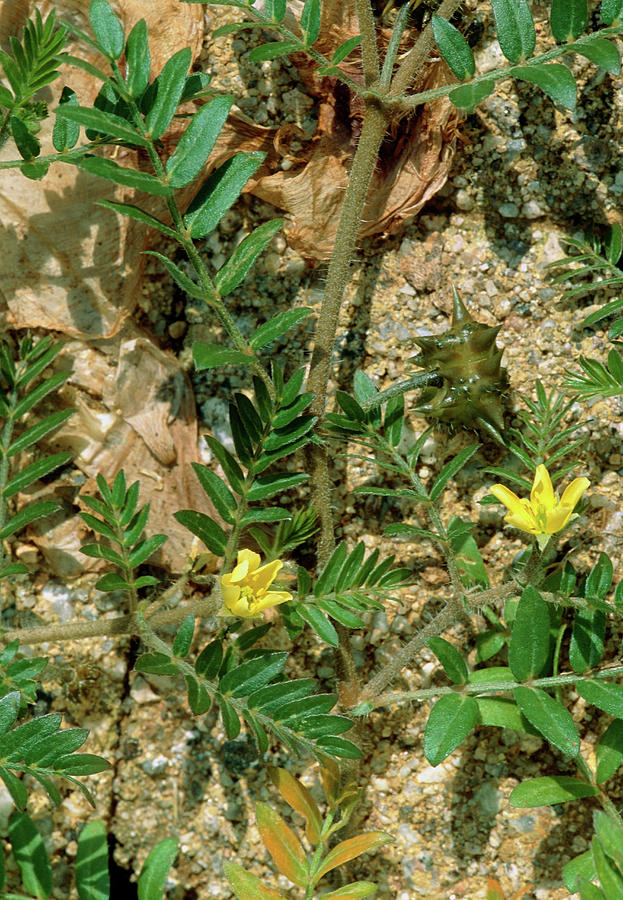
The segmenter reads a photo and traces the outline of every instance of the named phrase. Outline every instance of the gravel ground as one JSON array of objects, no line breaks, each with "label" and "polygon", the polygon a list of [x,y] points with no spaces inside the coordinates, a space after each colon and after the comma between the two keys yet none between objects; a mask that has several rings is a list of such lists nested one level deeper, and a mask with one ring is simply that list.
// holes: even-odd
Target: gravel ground
[{"label": "gravel ground", "polygon": [[[565,307],[544,266],[563,255],[563,237],[621,218],[621,81],[581,66],[579,105],[574,115],[561,111],[531,86],[506,83],[466,119],[448,185],[398,237],[367,242],[356,262],[342,313],[335,362],[335,386],[348,390],[355,368],[363,368],[382,389],[412,369],[413,337],[447,329],[454,284],[478,320],[502,326],[499,337],[513,392],[532,394],[537,377],[551,390],[580,355],[604,357],[609,345],[603,328],[579,329],[581,319],[608,299],[604,292]],[[294,898],[285,879],[274,878],[254,823],[252,803],[259,799],[279,805],[264,769],[242,741],[228,745],[220,724],[210,715],[193,719],[174,682],[128,674],[130,649],[99,641],[70,650],[46,646],[56,667],[45,688],[68,723],[92,727],[90,749],[115,760],[112,773],[95,778],[99,809],[114,834],[116,896],[132,897],[128,883],[155,841],[171,833],[179,837],[182,853],[168,883],[169,900],[224,900],[232,895],[223,874],[223,860],[234,859]],[[561,865],[589,845],[593,805],[590,801],[532,810],[513,809],[507,799],[519,780],[544,774],[573,773],[573,767],[538,737],[480,727],[439,767],[429,767],[421,749],[428,710],[425,704],[372,714],[365,736],[363,827],[391,831],[397,839],[374,858],[355,865],[350,874],[379,882],[378,898],[484,898],[487,878],[498,878],[508,895],[554,900],[570,897],[560,885]],[[386,613],[376,613],[353,644],[363,672],[370,672],[437,611],[446,592],[446,575],[437,552],[427,545],[378,538],[394,512],[374,498],[352,497],[352,488],[374,474],[371,465],[337,461],[335,502],[341,537],[392,552],[422,575],[416,591]],[[621,562],[623,468],[620,400],[613,399],[571,410],[588,440],[583,468],[592,481],[587,520],[568,537],[580,564],[591,562],[602,547]],[[240,107],[264,125],[290,120],[312,131],[315,113],[290,64],[272,63],[257,67],[246,62],[247,38],[237,35],[206,43],[205,62],[220,84],[240,97]],[[280,235],[231,301],[242,328],[250,333],[259,321],[295,303],[319,308],[325,271],[309,269]],[[141,301],[143,323],[188,361],[193,340],[219,341],[220,331],[193,300],[180,294],[150,260]],[[487,565],[497,573],[524,544],[515,531],[504,531],[499,511],[476,503],[486,493],[478,467],[503,461],[496,447],[487,446],[448,488],[448,512],[477,520],[476,536]],[[66,897],[78,826],[88,812],[83,800],[72,793],[55,813],[42,801],[35,814],[57,859],[55,897]],[[87,583],[68,589],[41,576],[36,610],[62,620],[115,614]],[[235,371],[194,375],[197,402],[206,426],[221,440],[227,440],[227,396],[246,384]],[[250,228],[276,213],[265,204],[244,196],[202,248],[217,265]],[[298,644],[291,674],[316,673],[331,687],[333,656],[307,635]],[[426,482],[472,435],[436,433],[426,444],[420,475]],[[583,748],[590,753],[607,719],[572,695],[571,711],[582,724]],[[277,361],[308,360],[311,320],[275,348]],[[410,688],[444,682],[431,653],[423,653],[418,665],[403,674]],[[271,751],[265,761],[286,766],[318,793],[314,766]],[[480,69],[498,64],[498,50],[486,37],[478,51]],[[445,638],[473,648],[473,635],[458,626]],[[197,645],[206,643],[212,622],[203,622]],[[16,605],[32,608],[34,598],[26,591]],[[413,417],[410,425],[417,433],[426,423]],[[234,13],[217,13],[219,25]],[[297,826],[301,821],[280,809]]]}]

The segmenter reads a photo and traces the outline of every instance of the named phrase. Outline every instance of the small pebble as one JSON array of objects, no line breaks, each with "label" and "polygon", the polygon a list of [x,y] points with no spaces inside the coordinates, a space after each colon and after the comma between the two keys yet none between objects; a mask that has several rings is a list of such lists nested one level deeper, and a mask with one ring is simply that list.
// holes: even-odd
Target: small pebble
[{"label": "small pebble", "polygon": [[512,202],[508,202],[500,205],[499,210],[500,215],[505,218],[516,218],[519,214],[519,209],[517,205]]}]

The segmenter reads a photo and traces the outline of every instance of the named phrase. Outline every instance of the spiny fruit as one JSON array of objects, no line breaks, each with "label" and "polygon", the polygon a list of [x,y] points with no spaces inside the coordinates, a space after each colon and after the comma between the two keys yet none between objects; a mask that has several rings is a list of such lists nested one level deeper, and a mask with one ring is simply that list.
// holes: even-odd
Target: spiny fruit
[{"label": "spiny fruit", "polygon": [[429,386],[422,392],[414,412],[454,427],[479,428],[497,439],[503,429],[504,395],[509,388],[506,369],[501,366],[502,351],[498,350],[495,342],[500,326],[487,326],[474,320],[461,300],[454,289],[452,326],[444,334],[414,338],[421,351],[412,361],[429,371],[436,371],[442,380],[441,387]]}]

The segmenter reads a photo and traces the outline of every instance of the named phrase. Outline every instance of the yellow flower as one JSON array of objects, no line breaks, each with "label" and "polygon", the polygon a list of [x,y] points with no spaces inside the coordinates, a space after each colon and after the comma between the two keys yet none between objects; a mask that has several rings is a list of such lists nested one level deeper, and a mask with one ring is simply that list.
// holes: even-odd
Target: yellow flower
[{"label": "yellow flower", "polygon": [[265,610],[287,601],[293,596],[287,591],[268,591],[283,563],[277,560],[260,567],[261,558],[259,554],[244,548],[238,552],[236,565],[232,572],[219,577],[220,586],[224,604],[223,615],[232,615],[244,618],[256,618]]},{"label": "yellow flower", "polygon": [[574,479],[566,488],[560,500],[554,492],[551,480],[545,465],[541,464],[537,467],[529,500],[517,497],[515,493],[501,484],[496,484],[491,487],[491,493],[510,510],[504,519],[508,524],[535,535],[542,550],[550,536],[564,528],[571,519],[575,507],[590,483],[588,479],[584,477]]}]

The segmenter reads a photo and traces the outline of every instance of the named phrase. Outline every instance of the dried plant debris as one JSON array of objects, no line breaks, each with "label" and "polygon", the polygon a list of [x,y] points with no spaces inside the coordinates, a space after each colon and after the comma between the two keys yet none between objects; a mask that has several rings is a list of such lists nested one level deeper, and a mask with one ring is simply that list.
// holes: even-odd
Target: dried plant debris
[{"label": "dried plant debris", "polygon": [[[0,241],[3,250],[0,265],[0,279],[4,296],[0,304],[9,326],[45,328],[76,337],[105,338],[115,335],[136,306],[144,262],[141,253],[156,234],[141,223],[118,215],[97,205],[98,200],[133,201],[134,191],[88,175],[73,166],[55,165],[40,182],[24,178],[19,169],[4,170],[0,202]],[[203,37],[202,7],[170,0],[153,0],[148,4],[133,0],[117,0],[112,4],[127,32],[139,18],[145,18],[149,29],[152,75],[158,73],[168,58],[179,49],[190,46],[193,58],[198,55]],[[88,4],[79,0],[34,3],[23,0],[0,0],[0,44],[4,44],[9,35],[19,33],[28,16],[37,8],[45,18],[53,5],[60,17],[89,33]],[[51,86],[50,107],[55,107],[64,83],[70,83],[83,105],[91,105],[101,86],[98,80],[81,69],[64,66],[61,78]],[[68,41],[67,51],[96,65],[104,65],[100,55],[84,42]],[[46,118],[38,135],[45,153],[54,151],[51,140],[54,117]],[[139,167],[137,153],[117,147],[116,162]],[[144,206],[154,215],[165,215],[163,199],[150,196]],[[183,120],[174,120],[171,137],[175,143],[185,127]],[[2,159],[14,159],[16,150],[8,143],[0,153]],[[189,200],[195,186],[187,188]]]},{"label": "dried plant debris", "polygon": [[[267,151],[265,163],[247,190],[289,214],[293,220],[286,233],[289,245],[308,260],[326,260],[334,244],[344,192],[348,182],[350,165],[359,137],[362,119],[362,105],[351,91],[333,76],[318,76],[316,64],[303,54],[293,54],[291,58],[310,96],[317,100],[317,131],[312,137],[293,123],[287,123],[276,129],[260,126],[239,112],[231,116],[217,147],[221,161],[241,149]],[[363,216],[360,241],[377,234],[397,232],[445,184],[453,155],[459,114],[445,98],[417,110],[413,115],[400,117],[392,126],[382,147]],[[315,47],[330,59],[339,45],[358,33],[354,0],[327,0],[323,3],[321,35]],[[450,73],[442,59],[429,61],[418,89],[426,90],[448,82]],[[363,85],[360,52],[356,50],[341,66],[350,77]],[[407,31],[399,56],[412,46],[417,35]],[[381,40],[387,43],[389,32],[381,31]]]},{"label": "dried plant debris", "polygon": [[[75,409],[76,413],[51,439],[54,449],[71,449],[75,465],[88,478],[80,492],[88,492],[90,482],[98,472],[109,482],[122,467],[129,483],[140,481],[141,503],[150,502],[150,514],[147,534],[166,533],[170,538],[149,561],[175,572],[181,571],[189,550],[189,534],[173,517],[172,512],[181,508],[192,508],[218,517],[199,485],[190,464],[199,461],[194,397],[187,375],[172,356],[159,349],[136,329],[129,325],[113,340],[96,342],[89,346],[77,341],[66,343],[58,364],[73,371],[60,394],[66,405]],[[40,548],[51,571],[59,575],[74,575],[94,562],[78,552],[75,477],[69,474],[68,479],[53,486],[57,497],[64,497],[63,512],[57,516],[54,526],[32,527],[31,538]],[[43,490],[50,492],[49,484]]]}]

